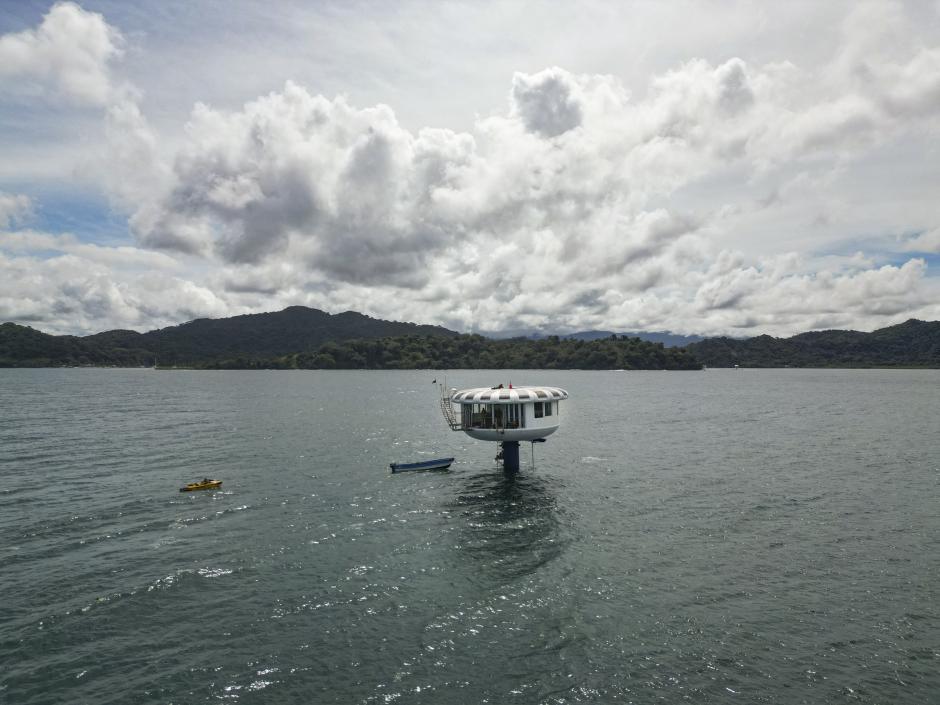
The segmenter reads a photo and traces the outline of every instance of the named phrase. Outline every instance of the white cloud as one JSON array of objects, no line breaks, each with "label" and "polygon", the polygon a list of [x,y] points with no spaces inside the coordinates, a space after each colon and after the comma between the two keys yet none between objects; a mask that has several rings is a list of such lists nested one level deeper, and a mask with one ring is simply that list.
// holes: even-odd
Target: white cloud
[{"label": "white cloud", "polygon": [[[143,109],[142,92],[113,78],[111,64],[121,54],[121,35],[99,16],[67,3],[55,6],[36,30],[0,36],[0,50],[18,55],[17,76],[34,76],[75,99],[102,107],[107,148],[89,176],[102,183],[118,208],[126,209],[139,247],[106,248],[37,232],[4,233],[7,266],[31,301],[125,325],[167,322],[191,310],[222,315],[298,303],[482,330],[521,327],[567,330],[595,327],[625,329],[662,328],[701,333],[755,331],[789,333],[826,323],[870,328],[911,315],[936,316],[937,284],[921,258],[875,269],[879,254],[832,255],[876,223],[883,242],[897,232],[922,232],[896,246],[912,253],[936,251],[937,223],[930,207],[889,201],[905,188],[886,175],[874,198],[853,180],[861,161],[876,162],[900,140],[925,140],[940,114],[940,41],[919,40],[903,5],[865,4],[846,16],[841,38],[825,63],[801,64],[802,51],[757,62],[732,46],[719,58],[682,58],[651,77],[645,90],[632,94],[617,75],[552,69],[508,72],[508,102],[500,112],[483,111],[467,131],[406,127],[388,105],[360,108],[348,97],[329,98],[296,80],[238,106],[196,103],[183,130],[154,129]],[[84,46],[83,81],[47,57],[67,54]],[[149,301],[161,282],[190,297],[170,297],[160,310]],[[0,227],[23,217],[0,199]],[[76,276],[81,286],[53,279]],[[69,19],[80,31],[62,32]],[[53,293],[46,299],[32,281]],[[56,256],[38,256],[40,245]]]},{"label": "white cloud", "polygon": [[847,319],[901,314],[913,308],[929,307],[935,300],[931,298],[931,288],[936,292],[936,287],[924,286],[925,262],[920,259],[913,259],[900,266],[889,266],[861,271],[843,271],[824,269],[805,274],[793,269],[794,262],[783,263],[767,262],[762,266],[735,266],[706,280],[696,294],[697,308],[703,315],[710,316],[724,310],[759,312],[764,323],[775,318],[803,320],[818,315],[840,315]]},{"label": "white cloud", "polygon": [[583,117],[578,85],[566,71],[556,67],[531,76],[518,72],[514,75],[511,96],[512,109],[520,118],[528,131],[547,137],[555,137],[579,126]]},{"label": "white cloud", "polygon": [[155,190],[160,189],[169,178],[168,155],[162,152],[157,136],[142,113],[133,91],[125,91],[106,108],[105,119],[106,148],[98,160],[93,163],[101,181],[111,196],[126,209],[135,210],[139,204],[148,202]]},{"label": "white cloud", "polygon": [[[89,12],[72,2],[60,2],[50,9],[37,29],[0,36],[0,85],[11,91],[26,90],[35,85],[43,86],[72,100],[89,105],[105,105],[110,99],[114,90],[109,64],[121,55],[123,41],[119,32],[107,24],[100,14]],[[28,82],[24,88],[21,81]]]},{"label": "white cloud", "polygon": [[94,264],[109,265],[121,268],[158,269],[169,270],[180,269],[181,265],[177,260],[163,253],[127,246],[105,246],[83,242],[71,234],[52,234],[30,230],[15,230],[0,233],[0,251],[35,254],[45,252],[51,252],[78,256]]},{"label": "white cloud", "polygon": [[143,330],[204,316],[225,316],[237,312],[208,288],[196,282],[197,276],[194,271],[182,271],[178,263],[160,254],[128,248],[107,248],[75,242],[74,238],[37,233],[24,233],[12,238],[7,234],[0,234],[0,320],[10,320],[31,325],[50,333],[92,333],[115,328],[128,328]]},{"label": "white cloud", "polygon": [[902,242],[902,248],[906,251],[940,254],[940,227],[938,227],[918,234]]},{"label": "white cloud", "polygon": [[11,194],[0,191],[0,229],[5,229],[14,223],[22,220],[30,215],[32,211],[32,204],[31,200],[28,196],[21,194]]}]

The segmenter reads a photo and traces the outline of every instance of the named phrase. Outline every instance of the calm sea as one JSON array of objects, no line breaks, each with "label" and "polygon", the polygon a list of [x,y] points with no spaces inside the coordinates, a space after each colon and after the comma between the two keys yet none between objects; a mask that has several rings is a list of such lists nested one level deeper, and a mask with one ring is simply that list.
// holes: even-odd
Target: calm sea
[{"label": "calm sea", "polygon": [[[940,371],[811,370],[675,372],[463,371],[447,375],[449,387],[543,383],[568,389],[560,430],[543,445],[522,448],[522,472],[507,478],[494,465],[495,446],[449,431],[441,417],[433,372],[229,372],[73,369],[69,370],[0,370],[0,704],[169,703],[929,703],[940,699]],[[387,463],[449,456],[458,458],[448,473],[389,475]],[[224,479],[223,492],[180,494],[179,485],[206,476]]]}]

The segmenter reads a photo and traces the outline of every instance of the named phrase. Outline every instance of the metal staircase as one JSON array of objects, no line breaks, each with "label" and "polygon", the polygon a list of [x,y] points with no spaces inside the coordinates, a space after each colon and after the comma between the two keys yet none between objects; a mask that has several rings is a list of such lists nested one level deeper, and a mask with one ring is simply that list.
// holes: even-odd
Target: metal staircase
[{"label": "metal staircase", "polygon": [[441,394],[440,405],[442,413],[451,430],[456,431],[462,430],[461,422],[459,421],[448,396],[446,394],[444,385],[441,385]]}]

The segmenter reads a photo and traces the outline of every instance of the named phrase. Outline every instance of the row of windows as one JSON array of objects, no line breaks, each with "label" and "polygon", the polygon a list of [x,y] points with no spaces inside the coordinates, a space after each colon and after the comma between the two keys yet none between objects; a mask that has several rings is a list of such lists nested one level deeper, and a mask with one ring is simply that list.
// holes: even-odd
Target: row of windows
[{"label": "row of windows", "polygon": [[461,411],[462,421],[464,428],[524,428],[524,416],[521,404],[493,405],[475,403],[477,404],[461,404]]},{"label": "row of windows", "polygon": [[[483,428],[525,428],[525,416],[522,404],[495,405],[475,403],[476,404],[461,404],[461,411],[464,427]],[[537,402],[533,404],[535,418],[551,417],[557,410],[554,402]]]}]

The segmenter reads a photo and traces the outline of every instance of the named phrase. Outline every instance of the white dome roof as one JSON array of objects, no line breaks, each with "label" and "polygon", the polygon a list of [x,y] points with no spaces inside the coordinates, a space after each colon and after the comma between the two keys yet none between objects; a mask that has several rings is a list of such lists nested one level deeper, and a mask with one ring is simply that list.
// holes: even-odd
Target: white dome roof
[{"label": "white dome roof", "polygon": [[561,388],[542,386],[520,386],[516,387],[493,388],[487,387],[473,388],[454,391],[451,393],[450,400],[455,403],[513,404],[568,399],[568,392]]}]

